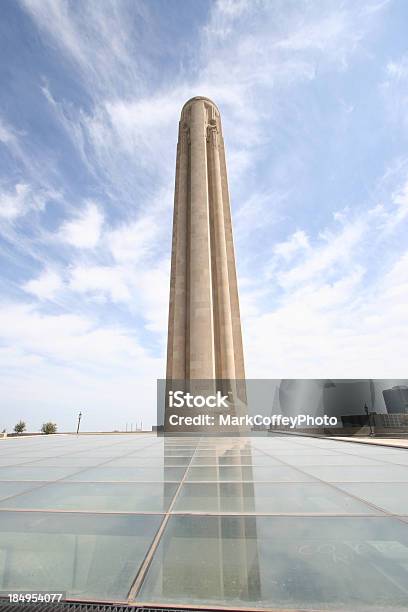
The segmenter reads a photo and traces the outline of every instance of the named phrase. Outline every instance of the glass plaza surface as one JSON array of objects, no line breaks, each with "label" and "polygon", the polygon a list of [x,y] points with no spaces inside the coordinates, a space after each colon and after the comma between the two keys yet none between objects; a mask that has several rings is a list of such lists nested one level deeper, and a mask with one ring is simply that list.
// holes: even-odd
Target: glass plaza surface
[{"label": "glass plaza surface", "polygon": [[402,449],[296,436],[277,436],[245,438],[159,438],[148,435],[65,435],[0,440],[0,590],[43,590],[66,591],[68,599],[127,602],[162,605],[199,605],[233,609],[326,610],[380,611],[408,609],[408,453]]}]

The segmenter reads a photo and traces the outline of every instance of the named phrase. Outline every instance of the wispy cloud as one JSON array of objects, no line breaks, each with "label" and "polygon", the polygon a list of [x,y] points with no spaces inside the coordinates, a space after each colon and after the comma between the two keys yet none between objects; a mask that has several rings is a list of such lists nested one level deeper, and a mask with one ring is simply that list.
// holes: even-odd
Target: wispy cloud
[{"label": "wispy cloud", "polygon": [[154,250],[154,244],[159,232],[158,225],[153,217],[147,215],[142,217],[130,224],[124,224],[110,231],[106,237],[108,247],[112,255],[117,262],[126,262],[132,265],[136,265],[150,253]]},{"label": "wispy cloud", "polygon": [[6,145],[8,145],[15,142],[16,140],[16,136],[13,130],[8,126],[6,124],[0,117],[0,142]]},{"label": "wispy cloud", "polygon": [[[321,235],[318,245],[307,254],[300,263],[288,270],[282,270],[278,275],[278,279],[281,285],[285,287],[293,287],[303,283],[319,276],[323,277],[333,271],[337,272],[339,265],[347,265],[352,259],[356,247],[362,239],[365,228],[363,221],[356,221],[356,222],[345,225],[340,232],[336,233],[328,231]],[[301,240],[304,244],[304,236],[301,235]],[[288,243],[286,243],[286,253],[288,248]],[[293,236],[291,240],[293,242]]]},{"label": "wispy cloud", "polygon": [[25,284],[24,283],[23,289],[27,292],[35,296],[41,300],[52,299],[59,292],[63,285],[61,277],[57,272],[50,270],[46,270],[37,278],[31,280]]},{"label": "wispy cloud", "polygon": [[139,59],[135,52],[137,48],[137,37],[131,26],[136,14],[140,31],[145,27],[148,14],[142,3],[132,3],[131,7],[125,2],[102,5],[94,0],[75,5],[65,0],[22,0],[22,4],[44,34],[49,37],[50,42],[59,49],[67,60],[73,64],[72,69],[78,70],[81,77],[89,87],[89,93],[115,88],[120,95],[126,94],[129,88],[133,88],[140,83]]},{"label": "wispy cloud", "polygon": [[70,275],[69,287],[74,291],[85,294],[94,298],[98,301],[109,299],[113,302],[130,302],[131,298],[131,293],[129,285],[129,280],[125,274],[125,270],[119,267],[111,266],[88,266],[80,265],[72,268]]},{"label": "wispy cloud", "polygon": [[283,257],[285,260],[289,260],[296,254],[300,251],[308,250],[309,246],[309,240],[307,234],[302,230],[297,230],[286,241],[276,244],[274,248],[274,253],[279,256]]},{"label": "wispy cloud", "polygon": [[45,190],[34,190],[30,185],[22,183],[18,183],[9,189],[6,188],[0,189],[0,216],[4,219],[12,220],[25,215],[31,210],[41,211],[45,209],[46,204],[49,199],[57,196],[56,193]]},{"label": "wispy cloud", "polygon": [[58,232],[58,238],[63,241],[77,248],[92,249],[98,244],[101,234],[104,218],[99,206],[93,202],[88,202],[84,210],[79,213],[74,219],[65,221]]},{"label": "wispy cloud", "polygon": [[384,77],[380,84],[380,90],[384,98],[387,111],[387,116],[388,122],[398,130],[403,126],[408,130],[408,114],[407,110],[408,104],[408,53],[405,53],[397,59],[395,59],[387,62],[384,72]]}]

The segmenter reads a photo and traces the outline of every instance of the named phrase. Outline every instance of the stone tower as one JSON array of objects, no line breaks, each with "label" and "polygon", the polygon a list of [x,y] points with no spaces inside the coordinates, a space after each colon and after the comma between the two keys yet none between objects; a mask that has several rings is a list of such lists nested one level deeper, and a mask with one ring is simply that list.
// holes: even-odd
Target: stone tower
[{"label": "stone tower", "polygon": [[244,364],[236,272],[224,146],[219,109],[206,97],[194,97],[185,104],[181,113],[177,151],[173,229],[166,380],[245,379]]}]

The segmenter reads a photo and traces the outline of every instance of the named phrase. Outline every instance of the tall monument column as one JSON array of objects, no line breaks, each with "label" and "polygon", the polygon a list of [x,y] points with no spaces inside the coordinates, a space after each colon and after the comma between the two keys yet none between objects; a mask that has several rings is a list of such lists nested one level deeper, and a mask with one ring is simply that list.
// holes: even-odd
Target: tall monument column
[{"label": "tall monument column", "polygon": [[181,113],[177,154],[172,249],[167,362],[166,380],[235,379],[245,379],[244,364],[236,273],[224,146],[219,109],[206,97],[194,97],[185,104]]}]

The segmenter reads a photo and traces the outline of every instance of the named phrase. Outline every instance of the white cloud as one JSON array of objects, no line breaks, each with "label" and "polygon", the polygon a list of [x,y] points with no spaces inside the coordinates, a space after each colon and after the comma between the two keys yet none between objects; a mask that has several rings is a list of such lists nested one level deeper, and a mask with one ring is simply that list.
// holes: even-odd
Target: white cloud
[{"label": "white cloud", "polygon": [[274,191],[260,192],[254,191],[240,206],[233,216],[234,230],[236,240],[247,239],[250,234],[259,228],[264,228],[277,222],[279,218],[277,210],[279,205],[287,199],[287,194]]},{"label": "white cloud", "polygon": [[100,300],[108,298],[113,302],[130,302],[131,298],[131,291],[125,271],[119,267],[99,266],[87,266],[83,265],[72,268],[69,284],[70,289],[76,292],[88,294],[92,295]]},{"label": "white cloud", "polygon": [[298,52],[303,52],[311,50],[324,51],[325,54],[333,55],[335,59],[345,63],[348,56],[351,55],[362,38],[365,24],[358,21],[358,11],[354,12],[349,10],[340,10],[331,12],[327,16],[323,12],[319,20],[307,21],[303,21],[283,38],[277,41],[276,46],[281,49]]},{"label": "white cloud", "polygon": [[27,199],[29,192],[28,186],[23,184],[17,184],[15,187],[14,192],[2,193],[0,197],[0,215],[5,218],[12,219],[17,217],[24,213],[27,208]]},{"label": "white cloud", "polygon": [[8,145],[16,142],[16,136],[13,130],[0,118],[0,140],[3,144]]},{"label": "white cloud", "polygon": [[108,247],[111,253],[117,262],[127,262],[135,264],[146,257],[154,248],[158,233],[158,222],[153,217],[145,216],[132,223],[123,225],[107,233],[106,238]]},{"label": "white cloud", "polygon": [[[52,41],[75,66],[93,95],[102,90],[112,89],[115,85],[123,90],[128,83],[132,87],[140,81],[136,67],[129,59],[137,40],[132,30],[128,7],[124,3],[116,4],[93,2],[84,2],[74,6],[66,0],[55,1],[51,0],[21,0],[23,6],[41,30],[47,34]],[[147,15],[140,3],[132,3],[132,16],[136,15],[141,26],[145,23]]]},{"label": "white cloud", "polygon": [[167,340],[168,309],[170,285],[170,259],[165,259],[158,262],[150,268],[139,272],[135,279],[135,286],[139,295],[140,313],[147,322],[147,329],[160,334],[163,342]]},{"label": "white cloud", "polygon": [[408,55],[405,54],[397,60],[388,62],[385,69],[385,77],[383,81],[380,85],[380,90],[384,96],[385,108],[387,112],[390,124],[399,132],[402,125],[408,130],[408,114],[407,110],[408,104]]},{"label": "white cloud", "polygon": [[169,288],[170,263],[167,259],[145,267],[134,267],[132,261],[126,261],[122,265],[106,266],[100,266],[82,265],[74,267],[70,270],[69,288],[76,293],[83,293],[98,301],[108,301],[126,304],[130,312],[135,313],[144,320],[147,329],[160,334],[164,339],[167,325]]},{"label": "white cloud", "polygon": [[392,198],[392,202],[396,205],[395,209],[391,215],[392,217],[392,226],[402,223],[408,216],[408,179],[403,186],[394,194]]},{"label": "white cloud", "polygon": [[31,185],[24,183],[18,183],[11,189],[0,189],[0,218],[6,219],[12,221],[27,214],[30,210],[43,211],[48,201],[53,198],[60,198],[57,192],[47,189],[34,189]]},{"label": "white cloud", "polygon": [[135,140],[145,137],[148,138],[152,129],[156,130],[162,126],[177,125],[177,121],[180,110],[180,97],[184,94],[181,92],[176,96],[174,91],[171,95],[166,94],[147,98],[143,98],[129,102],[122,100],[118,100],[106,103],[105,107],[113,127],[120,134],[123,141],[126,142],[132,135]]},{"label": "white cloud", "polygon": [[46,270],[37,278],[29,281],[22,287],[25,291],[34,295],[41,300],[53,299],[55,296],[62,289],[63,285],[62,279],[58,273],[52,270]]},{"label": "white cloud", "polygon": [[307,252],[303,260],[288,270],[284,270],[279,273],[277,277],[281,286],[285,288],[296,287],[305,282],[318,278],[325,278],[324,275],[329,274],[333,271],[338,274],[338,266],[343,266],[352,261],[355,250],[358,246],[366,230],[366,225],[363,219],[357,219],[345,225],[336,233],[328,230],[320,236],[320,240],[316,247]]},{"label": "white cloud", "polygon": [[29,194],[29,189],[28,185],[20,184],[16,184],[14,191],[4,192],[0,194],[0,216],[7,219],[13,219],[24,213],[27,209],[27,201]]},{"label": "white cloud", "polygon": [[398,61],[392,61],[387,64],[386,69],[388,76],[392,78],[392,79],[401,80],[408,78],[408,57],[404,56]]},{"label": "white cloud", "polygon": [[239,16],[251,7],[249,0],[217,0],[216,5],[217,9],[222,13],[224,13],[231,17],[235,17]]},{"label": "white cloud", "polygon": [[385,276],[384,294],[391,300],[394,301],[394,307],[398,308],[405,309],[408,302],[408,250],[399,257]]},{"label": "white cloud", "polygon": [[92,249],[96,247],[99,241],[104,220],[104,217],[98,205],[93,202],[88,202],[84,210],[79,213],[73,220],[64,222],[59,230],[58,237],[65,242],[75,247],[85,249]]},{"label": "white cloud", "polygon": [[135,364],[141,359],[140,366],[144,360],[148,363],[150,358],[148,354],[138,343],[133,333],[125,328],[111,326],[103,326],[93,319],[73,314],[62,314],[54,315],[42,313],[32,305],[11,304],[0,305],[0,327],[2,340],[28,354],[48,358],[56,363],[61,363],[73,369],[87,367],[92,369],[100,367],[107,368],[114,364],[132,370],[131,359]]},{"label": "white cloud", "polygon": [[298,230],[292,234],[288,240],[277,244],[274,248],[274,253],[282,257],[283,259],[288,260],[290,259],[300,251],[308,250],[309,246],[309,240],[307,234],[302,230]]},{"label": "white cloud", "polygon": [[172,88],[164,93],[141,97],[132,97],[125,99],[99,99],[91,114],[80,114],[75,121],[63,114],[64,110],[58,106],[57,112],[75,143],[88,163],[97,172],[103,169],[102,178],[110,181],[112,188],[126,194],[128,200],[131,201],[138,186],[133,177],[136,169],[157,177],[159,189],[167,182],[171,180],[177,134],[177,126],[181,105],[189,95],[190,89],[184,88]]},{"label": "white cloud", "polygon": [[[383,194],[380,181],[379,191],[381,195],[376,197],[380,200],[375,206],[368,210],[368,221],[377,223],[378,227],[378,231],[389,235],[394,231],[403,228],[408,216],[408,157],[399,161],[395,168],[391,168],[384,174],[383,181],[391,192]],[[388,183],[396,185],[393,189]]]}]

